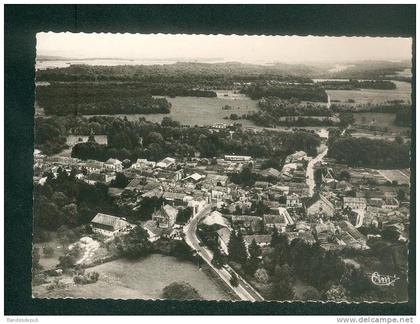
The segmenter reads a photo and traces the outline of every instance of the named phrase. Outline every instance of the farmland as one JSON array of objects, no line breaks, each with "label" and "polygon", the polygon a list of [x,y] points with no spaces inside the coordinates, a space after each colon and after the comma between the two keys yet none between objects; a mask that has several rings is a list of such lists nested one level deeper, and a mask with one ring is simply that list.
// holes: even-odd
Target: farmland
[{"label": "farmland", "polygon": [[[217,98],[189,97],[177,97],[173,98],[165,97],[172,105],[171,110],[169,114],[143,114],[121,115],[126,116],[128,120],[136,120],[141,117],[145,117],[147,121],[160,122],[165,117],[171,117],[173,120],[178,121],[185,125],[195,126],[196,125],[211,125],[217,123],[230,123],[231,121],[224,119],[234,113],[240,116],[250,112],[259,110],[257,106],[258,102],[249,98],[242,94],[236,94],[231,91],[217,91]],[[238,121],[245,126],[253,125],[252,122],[245,120]],[[221,108],[227,105],[232,106],[232,110],[225,110]],[[116,117],[120,115],[113,115]]]},{"label": "farmland", "polygon": [[[378,90],[372,89],[350,90],[326,90],[327,94],[329,95],[332,102],[338,102],[341,104],[357,105],[358,104],[375,104],[384,103],[388,101],[397,100],[401,100],[405,102],[411,102],[411,84],[406,82],[393,81],[397,87],[395,90]],[[353,102],[349,102],[349,99],[355,101]]]},{"label": "farmland", "polygon": [[134,299],[157,299],[161,298],[162,289],[166,286],[175,281],[185,281],[190,283],[204,299],[211,300],[226,300],[228,298],[220,288],[203,272],[198,270],[197,266],[190,262],[182,262],[173,257],[155,254],[138,261],[130,261],[123,259],[113,261],[87,269],[86,271],[95,271],[99,273],[99,280],[95,283],[87,285],[75,285],[69,277],[65,281],[68,287],[60,289],[55,289],[51,291],[47,291],[44,286],[34,286],[34,296],[42,298],[59,298],[63,297],[78,298],[111,298]]},{"label": "farmland", "polygon": [[395,181],[399,184],[410,184],[410,170],[408,169],[404,169],[400,170],[378,170],[379,173],[386,179],[391,182]]}]

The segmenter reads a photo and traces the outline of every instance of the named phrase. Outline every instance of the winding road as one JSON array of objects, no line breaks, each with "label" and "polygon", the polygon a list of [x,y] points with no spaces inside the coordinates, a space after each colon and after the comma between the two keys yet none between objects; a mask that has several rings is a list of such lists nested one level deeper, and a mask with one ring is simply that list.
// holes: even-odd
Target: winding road
[{"label": "winding road", "polygon": [[[185,241],[188,245],[199,254],[199,255],[217,274],[225,283],[226,285],[230,287],[241,300],[248,301],[261,301],[265,299],[228,265],[226,265],[220,269],[215,268],[212,264],[213,253],[204,245],[200,245],[200,241],[196,234],[198,224],[203,218],[211,212],[212,205],[210,203],[184,226]],[[239,286],[235,287],[230,284],[231,273],[236,273],[239,282]]]}]

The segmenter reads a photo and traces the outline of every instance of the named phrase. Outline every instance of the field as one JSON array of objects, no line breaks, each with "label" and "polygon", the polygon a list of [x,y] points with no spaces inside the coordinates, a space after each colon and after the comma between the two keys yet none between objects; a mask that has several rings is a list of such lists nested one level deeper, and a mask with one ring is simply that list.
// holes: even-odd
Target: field
[{"label": "field", "polygon": [[[350,105],[365,104],[371,103],[372,104],[386,103],[387,101],[396,100],[402,100],[405,102],[411,102],[411,84],[406,82],[393,81],[396,85],[398,89],[392,90],[378,90],[372,89],[350,90],[325,90],[330,97],[331,101],[339,100],[338,104],[346,104]],[[348,99],[352,99],[356,102],[352,103],[348,103]]]},{"label": "field", "polygon": [[[54,269],[59,262],[59,257],[65,254],[67,250],[67,245],[64,245],[57,240],[58,239],[54,239],[47,243],[35,243],[34,246],[39,249],[40,257],[39,263],[44,268],[42,269],[47,270]],[[54,249],[54,254],[50,257],[45,257],[43,253],[43,247],[47,245]]]},{"label": "field", "polygon": [[[404,137],[409,138],[407,132],[411,129],[407,127],[399,127],[394,124],[395,118],[395,114],[391,113],[379,113],[365,112],[363,113],[355,113],[353,114],[355,121],[354,126],[357,130],[351,135],[354,137],[380,138],[394,140],[396,136],[400,136]],[[358,128],[357,125],[364,126],[383,127],[387,127],[388,129],[386,133],[371,131],[366,129]]]},{"label": "field", "polygon": [[203,272],[199,270],[196,265],[190,262],[186,262],[180,261],[173,257],[154,254],[144,259],[136,261],[130,261],[123,259],[113,261],[87,269],[86,271],[97,271],[100,275],[98,282],[86,285],[74,285],[68,276],[64,281],[68,284],[68,287],[51,291],[47,291],[44,286],[37,286],[33,288],[33,295],[42,298],[60,298],[64,297],[77,298],[97,298],[102,299],[107,298],[138,299],[157,299],[161,298],[162,289],[166,286],[175,281],[185,281],[195,288],[204,299],[209,300],[225,300],[229,299],[221,289]]},{"label": "field", "polygon": [[410,184],[410,170],[408,169],[404,169],[400,170],[378,170],[379,173],[385,178],[389,181],[397,181],[399,185],[400,184]]},{"label": "field", "polygon": [[[234,113],[240,116],[249,112],[258,110],[258,102],[247,97],[241,94],[236,94],[231,91],[217,91],[218,97],[213,98],[193,97],[174,97],[176,98],[165,97],[172,105],[171,114],[140,114],[126,115],[128,120],[136,120],[141,116],[152,122],[160,122],[165,116],[169,117],[186,125],[195,126],[212,125],[216,123],[224,123],[228,124],[234,122],[222,118]],[[245,126],[253,125],[252,121],[244,120],[237,120]],[[232,106],[232,110],[225,110],[221,109],[226,105]]]}]

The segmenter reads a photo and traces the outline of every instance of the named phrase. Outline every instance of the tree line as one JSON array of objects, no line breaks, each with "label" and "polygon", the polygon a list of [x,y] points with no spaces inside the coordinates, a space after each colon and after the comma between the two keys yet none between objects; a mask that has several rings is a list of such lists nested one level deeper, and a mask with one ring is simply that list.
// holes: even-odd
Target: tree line
[{"label": "tree line", "polygon": [[410,158],[409,145],[399,143],[395,141],[380,140],[364,138],[343,137],[339,137],[334,140],[329,142],[329,147],[328,156],[335,159],[339,162],[358,167],[385,168],[393,169],[406,168],[410,167]]},{"label": "tree line", "polygon": [[197,153],[202,157],[217,157],[226,154],[248,155],[257,157],[268,158],[283,156],[302,149],[311,155],[316,154],[316,148],[321,143],[318,135],[302,131],[294,132],[280,132],[266,131],[255,133],[246,130],[236,129],[231,138],[229,130],[221,130],[216,133],[207,128],[191,127],[172,127],[148,122],[144,120],[132,121],[116,118],[108,131],[108,145],[102,145],[92,141],[76,144],[72,150],[72,156],[83,159],[93,159],[104,161],[110,157],[134,160],[138,158],[146,158],[155,161],[170,156],[185,158],[192,157]]},{"label": "tree line", "polygon": [[141,114],[160,113],[164,114],[170,112],[171,104],[164,98],[155,98],[143,90],[123,84],[98,84],[60,83],[54,83],[48,86],[38,87],[36,91],[36,100],[39,106],[43,108],[46,115],[83,115],[106,114]]}]

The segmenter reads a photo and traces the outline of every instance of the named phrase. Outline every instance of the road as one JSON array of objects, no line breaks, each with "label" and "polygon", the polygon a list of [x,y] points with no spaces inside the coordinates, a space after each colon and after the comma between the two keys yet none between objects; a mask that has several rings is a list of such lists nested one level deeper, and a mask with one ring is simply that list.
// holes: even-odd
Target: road
[{"label": "road", "polygon": [[315,184],[314,173],[314,164],[318,162],[323,160],[328,151],[327,147],[324,151],[319,154],[314,158],[308,162],[308,164],[306,172],[306,181],[309,187],[309,196],[312,197],[314,193]]},{"label": "road", "polygon": [[[315,157],[315,158],[308,162],[308,164],[306,172],[306,181],[309,187],[309,193],[310,197],[312,197],[314,193],[315,184],[314,173],[314,169],[313,171],[314,164],[318,162],[323,160],[323,158],[327,155],[328,151],[328,147],[326,147],[322,152]],[[347,126],[342,132],[340,136],[343,136],[348,128]]]},{"label": "road", "polygon": [[[261,301],[265,299],[239,275],[230,267],[227,265],[220,269],[215,268],[211,263],[213,254],[206,246],[200,246],[200,241],[196,234],[198,224],[211,210],[211,205],[209,204],[186,225],[184,226],[185,240],[188,245],[198,253],[201,257],[219,276],[236,294],[241,300],[250,301]],[[238,287],[233,287],[230,283],[231,275],[230,273],[236,273],[239,283]]]}]

